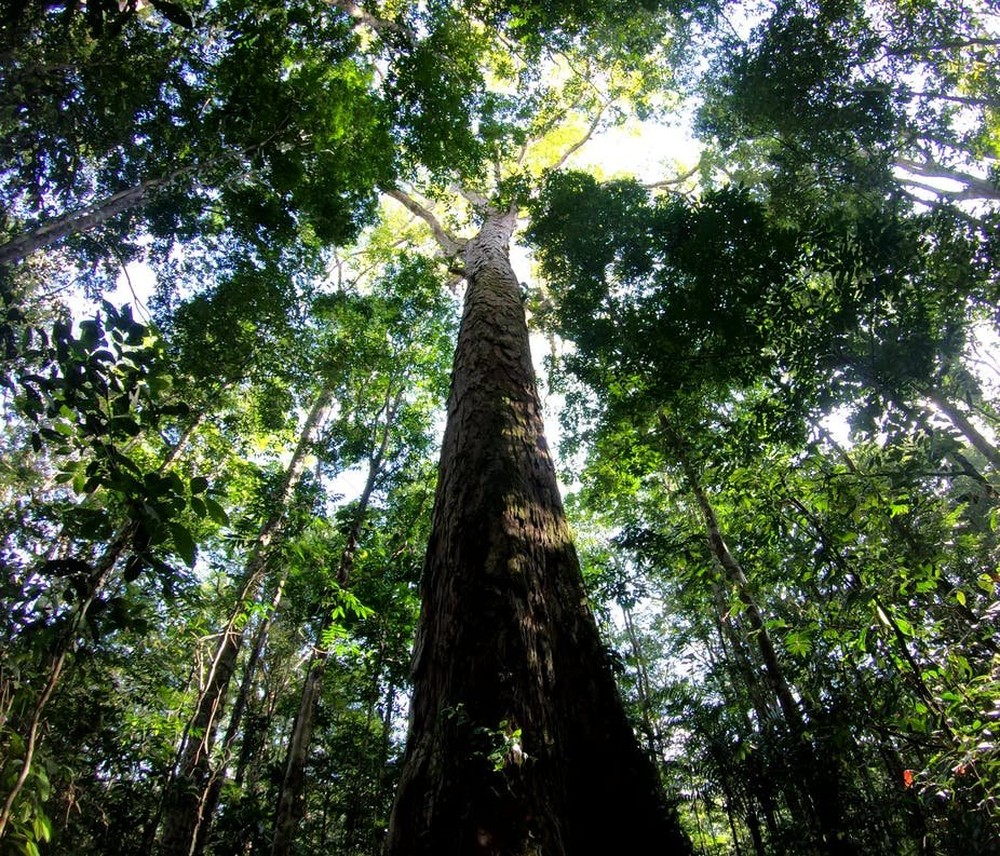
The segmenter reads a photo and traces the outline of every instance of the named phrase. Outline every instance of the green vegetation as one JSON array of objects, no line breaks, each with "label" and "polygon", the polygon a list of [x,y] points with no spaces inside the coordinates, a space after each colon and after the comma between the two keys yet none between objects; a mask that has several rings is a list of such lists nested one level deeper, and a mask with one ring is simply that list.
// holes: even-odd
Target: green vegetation
[{"label": "green vegetation", "polygon": [[[604,785],[550,761],[553,737],[615,732],[585,721],[611,668],[636,739],[664,785],[634,827],[662,830],[661,852],[714,855],[1000,854],[1000,442],[1000,207],[1000,18],[991,4],[948,0],[739,3],[450,2],[49,0],[10,3],[0,22],[0,854],[382,853],[467,852],[471,840],[495,853],[576,856],[587,827],[567,806]],[[515,219],[535,269],[517,271],[530,329],[551,343],[543,385],[559,411],[567,513],[604,652],[588,646],[587,615],[571,645],[544,621],[581,610],[562,510],[543,504],[545,455],[529,390],[502,385],[518,360],[504,247],[488,244]],[[475,627],[477,603],[494,626],[445,654],[460,666],[525,648],[524,662],[502,664],[482,682],[511,689],[501,702],[413,677],[411,649],[437,627]],[[477,312],[501,331],[455,370],[448,438],[480,430],[470,490],[435,485],[456,445],[440,450],[463,280],[481,289]],[[443,758],[455,779],[481,768],[485,826],[407,845],[386,830],[432,827],[434,802],[456,809],[418,747],[470,746],[469,758]],[[691,119],[696,149],[660,152],[661,175],[636,175],[613,152],[590,172],[573,167],[607,133]],[[502,555],[510,576],[439,580],[452,556],[496,561],[500,531],[524,548]],[[141,273],[155,284],[128,307],[108,298],[117,283]],[[461,411],[466,385],[495,382],[480,415]],[[405,754],[411,696],[421,710],[445,711],[429,725],[419,716]],[[480,514],[483,532],[457,535],[445,526]],[[506,466],[526,448],[529,477]],[[455,515],[449,496],[477,502]],[[504,625],[508,602],[523,626]]]}]

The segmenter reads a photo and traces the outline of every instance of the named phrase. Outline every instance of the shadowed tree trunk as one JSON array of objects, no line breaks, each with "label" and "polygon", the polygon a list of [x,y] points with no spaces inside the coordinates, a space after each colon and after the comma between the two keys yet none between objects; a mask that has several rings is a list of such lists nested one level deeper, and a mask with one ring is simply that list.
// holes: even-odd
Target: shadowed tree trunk
[{"label": "shadowed tree trunk", "polygon": [[407,746],[387,841],[390,856],[469,854],[564,856],[589,853],[690,852],[663,800],[655,771],[640,749],[626,718],[587,599],[545,439],[518,282],[508,260],[508,243],[514,227],[514,212],[493,212],[463,251],[467,292],[455,359],[431,533],[422,582],[422,611],[414,654],[414,686]]}]

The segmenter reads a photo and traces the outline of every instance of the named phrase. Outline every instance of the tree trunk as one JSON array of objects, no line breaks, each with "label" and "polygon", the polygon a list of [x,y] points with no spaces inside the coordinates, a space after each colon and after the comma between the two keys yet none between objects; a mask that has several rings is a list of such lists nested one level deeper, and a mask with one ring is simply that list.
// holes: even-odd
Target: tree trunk
[{"label": "tree trunk", "polygon": [[655,757],[659,753],[661,740],[658,726],[654,728],[651,710],[651,688],[646,661],[635,626],[631,610],[625,606],[621,606],[624,624],[631,646],[636,665],[636,686],[641,720],[642,730],[646,738],[648,750],[650,757]]},{"label": "tree trunk", "polygon": [[122,525],[86,581],[86,591],[69,620],[68,626],[57,642],[45,668],[46,681],[35,702],[25,725],[20,731],[24,746],[21,768],[0,809],[0,841],[4,837],[18,798],[30,775],[43,721],[43,715],[48,703],[59,684],[65,666],[77,642],[91,608],[97,599],[117,560],[131,539],[135,530],[133,522],[129,521]]},{"label": "tree trunk", "polygon": [[661,426],[673,445],[703,518],[711,554],[737,592],[764,665],[764,676],[777,701],[797,752],[793,762],[801,773],[803,784],[827,852],[832,856],[854,856],[858,852],[849,836],[841,805],[839,777],[835,770],[822,768],[818,763],[816,748],[809,742],[804,715],[791,690],[762,614],[759,609],[742,566],[730,550],[723,536],[717,517],[695,469],[680,440],[665,418],[661,416]]},{"label": "tree trunk", "polygon": [[[302,814],[302,796],[305,785],[305,769],[315,716],[331,652],[323,646],[322,638],[332,624],[329,615],[323,621],[309,661],[298,713],[295,720],[287,751],[284,777],[277,801],[278,805],[272,844],[272,856],[286,856],[290,852],[297,826]],[[385,417],[380,444],[370,458],[367,477],[338,566],[337,583],[342,590],[349,585],[360,535],[377,480],[381,474],[396,415],[404,390],[400,389],[395,396],[387,395],[384,409]]]},{"label": "tree trunk", "polygon": [[691,463],[683,453],[679,452],[683,468],[705,524],[710,551],[714,560],[722,570],[725,576],[736,589],[739,599],[743,604],[752,635],[756,639],[758,650],[764,665],[764,675],[776,699],[791,733],[801,735],[806,729],[800,708],[793,695],[778,658],[765,621],[750,590],[749,582],[740,563],[732,554],[723,536],[714,510]]},{"label": "tree trunk", "polygon": [[[60,682],[64,667],[75,645],[92,607],[102,592],[109,577],[132,540],[135,530],[134,521],[127,520],[120,527],[94,567],[86,582],[86,589],[66,630],[57,643],[48,661],[46,682],[35,703],[23,733],[25,747],[21,770],[0,808],[0,840],[4,837],[16,801],[30,774],[45,709]],[[200,415],[183,433],[176,444],[171,448],[158,468],[156,473],[162,473],[169,469],[186,447],[191,437],[203,419]],[[64,535],[61,531],[56,540],[64,539]]]},{"label": "tree trunk", "polygon": [[256,599],[264,579],[270,546],[279,532],[288,501],[302,471],[313,434],[325,415],[331,399],[330,390],[324,390],[317,398],[303,426],[298,444],[287,467],[274,510],[259,532],[253,552],[245,567],[239,592],[229,620],[222,632],[207,679],[188,723],[175,778],[168,791],[160,847],[163,856],[189,856],[195,851],[211,784],[211,756],[222,711],[244,638],[244,624],[248,608]]},{"label": "tree trunk", "polygon": [[422,579],[422,612],[415,643],[410,727],[402,772],[386,844],[390,856],[493,854],[506,856],[630,852],[688,853],[689,848],[665,806],[654,769],[640,749],[625,714],[586,595],[546,444],[518,281],[510,265],[507,246],[516,221],[512,212],[492,214],[464,250],[467,291],[455,359],[431,533]]},{"label": "tree trunk", "polygon": [[1000,452],[975,426],[969,418],[942,394],[935,392],[931,392],[928,397],[933,403],[952,423],[965,437],[969,442],[991,465],[994,469],[1000,471]]},{"label": "tree trunk", "polygon": [[239,690],[234,701],[221,745],[221,758],[212,776],[204,803],[203,815],[204,819],[199,829],[194,852],[196,856],[204,852],[212,824],[227,777],[225,773],[233,754],[233,748],[242,729],[243,719],[249,704],[258,666],[262,658],[270,636],[270,630],[282,599],[287,579],[287,572],[277,581],[267,614],[261,621],[255,633],[248,658],[243,668]]}]

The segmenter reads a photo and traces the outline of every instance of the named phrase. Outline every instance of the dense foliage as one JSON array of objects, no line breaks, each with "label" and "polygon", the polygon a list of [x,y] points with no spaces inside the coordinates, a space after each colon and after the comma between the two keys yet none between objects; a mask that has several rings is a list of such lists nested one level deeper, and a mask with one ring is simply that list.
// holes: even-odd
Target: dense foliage
[{"label": "dense foliage", "polygon": [[[413,637],[456,314],[457,251],[490,202],[519,209],[537,269],[523,296],[533,325],[553,343],[546,383],[562,407],[562,456],[585,577],[640,742],[654,760],[697,851],[706,854],[1000,853],[1000,574],[1000,410],[998,208],[1000,20],[990,4],[961,0],[754,4],[537,2],[354,3],[349,0],[12,3],[0,16],[0,703],[0,853],[145,853],[190,840],[192,853],[380,853],[400,768]],[[588,173],[566,169],[578,147],[619,124],[669,116],[693,115],[699,151],[650,185],[618,161]],[[156,284],[130,308],[107,298],[117,281],[142,276]],[[493,763],[513,757],[518,735],[496,733]]]}]

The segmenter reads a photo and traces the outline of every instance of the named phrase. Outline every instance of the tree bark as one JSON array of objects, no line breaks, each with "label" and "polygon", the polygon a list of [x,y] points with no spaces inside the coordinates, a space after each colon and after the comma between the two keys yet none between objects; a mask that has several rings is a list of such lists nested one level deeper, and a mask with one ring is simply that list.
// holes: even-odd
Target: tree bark
[{"label": "tree bark", "polygon": [[515,216],[510,212],[493,212],[463,251],[467,289],[454,364],[432,525],[421,588],[422,610],[415,647],[409,735],[387,841],[390,856],[490,854],[513,856],[629,852],[688,853],[690,849],[665,805],[653,767],[641,751],[626,716],[589,606],[545,439],[518,282],[507,257]]}]

